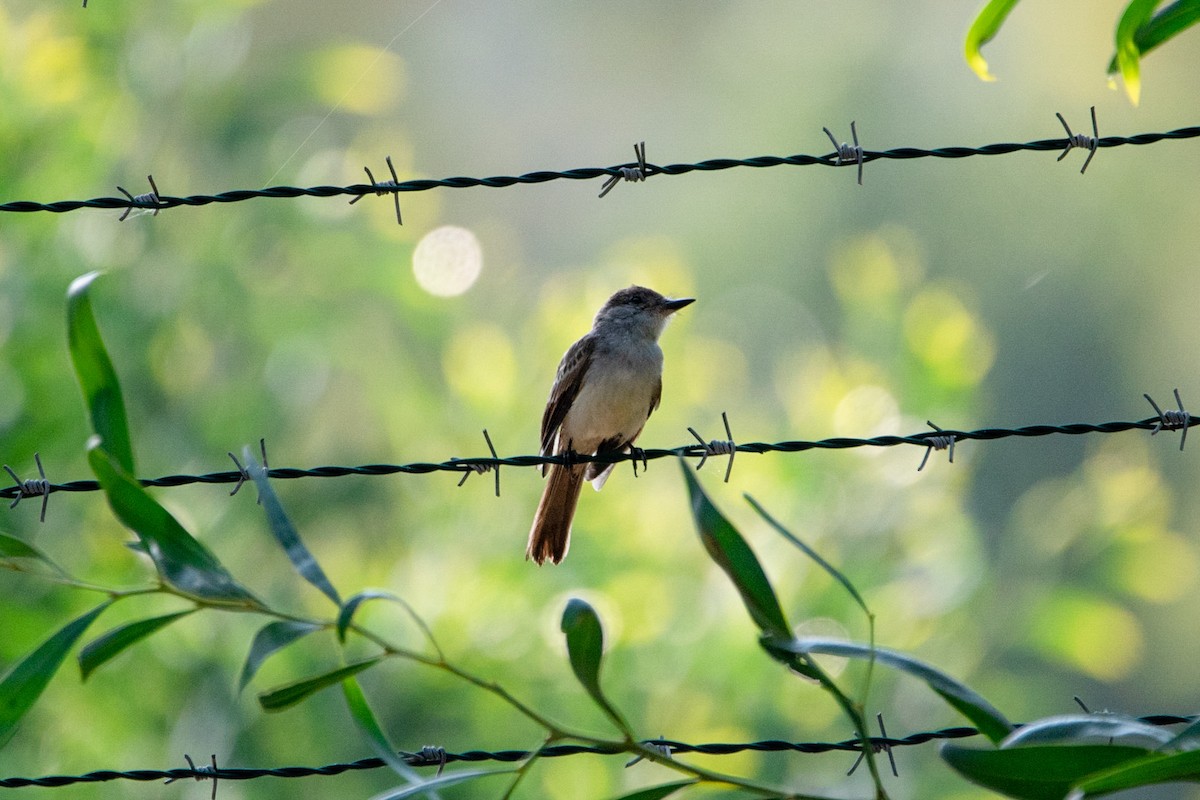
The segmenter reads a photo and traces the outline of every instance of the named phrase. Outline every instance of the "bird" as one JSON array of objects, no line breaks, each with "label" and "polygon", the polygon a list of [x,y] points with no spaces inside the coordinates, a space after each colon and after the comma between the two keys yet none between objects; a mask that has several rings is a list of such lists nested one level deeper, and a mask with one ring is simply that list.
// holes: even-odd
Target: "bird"
[{"label": "bird", "polygon": [[[694,298],[670,299],[651,289],[636,285],[616,291],[596,313],[591,330],[568,349],[560,362],[541,421],[541,456],[584,455],[629,451],[661,399],[663,355],[657,341],[671,315],[694,302]],[[600,490],[616,464],[587,463],[543,465],[542,472],[549,475],[532,523],[525,557],[538,564],[562,562],[568,551],[572,521],[584,479]]]}]

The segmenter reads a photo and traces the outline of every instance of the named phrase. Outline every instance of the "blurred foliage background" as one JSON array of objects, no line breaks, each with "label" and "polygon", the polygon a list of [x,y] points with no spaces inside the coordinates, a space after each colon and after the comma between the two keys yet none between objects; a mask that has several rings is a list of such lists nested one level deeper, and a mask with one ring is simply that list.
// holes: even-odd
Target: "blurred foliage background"
[{"label": "blurred foliage background", "polygon": [[[96,210],[0,217],[0,459],[28,478],[38,450],[54,482],[85,478],[87,424],[65,346],[64,290],[83,271],[106,269],[95,308],[122,380],[143,476],[230,469],[225,453],[265,436],[273,467],[431,460],[487,454],[479,431],[488,428],[502,456],[536,452],[540,414],[559,358],[610,292],[633,282],[697,300],[665,333],[665,399],[641,440],[652,448],[719,436],[722,410],[740,441],[918,432],[927,420],[962,428],[1145,418],[1141,393],[1197,401],[1194,268],[1200,245],[1200,160],[1184,142],[1101,151],[1081,178],[1082,153],[871,163],[859,188],[851,170],[777,168],[658,178],[596,198],[600,181],[404,194],[404,227],[396,226],[391,198],[266,200],[130,217]],[[0,3],[0,199],[50,201],[146,191],[145,174],[172,196],[265,186],[359,183],[391,154],[401,178],[507,174],[627,162],[640,139],[655,163],[830,150],[822,125],[845,140],[855,119],[864,147],[975,145],[1061,136],[1055,110],[1081,131],[1095,103],[1103,136],[1196,125],[1196,36],[1184,36],[1145,61],[1140,109],[1104,84],[1119,3],[1023,3],[986,54],[999,83],[983,84],[962,63],[962,36],[977,8],[943,3],[519,4],[450,0],[340,4],[211,0],[154,4]],[[739,457],[728,486],[714,463],[701,476],[750,539],[803,630],[865,638],[865,626],[834,582],[766,528],[740,497],[747,491],[852,578],[878,614],[878,642],[916,654],[970,683],[1015,720],[1076,710],[1071,698],[1133,714],[1195,711],[1193,605],[1200,565],[1195,451],[1179,453],[1173,433],[964,443],[917,474],[917,448]],[[564,721],[608,731],[571,676],[556,624],[567,595],[583,595],[599,609],[610,637],[605,685],[641,733],[693,741],[846,739],[850,727],[820,690],[784,673],[760,651],[741,603],[698,546],[676,467],[660,460],[638,479],[620,470],[602,494],[582,497],[571,554],[562,567],[535,569],[521,555],[541,482],[535,470],[506,470],[499,500],[485,476],[456,489],[451,474],[277,482],[277,492],[335,583],[347,594],[372,585],[401,593],[427,619],[451,657]],[[253,692],[335,664],[332,642],[313,637],[269,661],[249,691],[234,689],[257,620],[211,613],[184,619],[82,682],[64,668],[0,757],[4,776],[182,765],[183,753],[237,767],[325,763],[368,755],[335,691],[277,716],[260,712]],[[388,664],[363,680],[399,748],[498,749],[536,746],[539,731],[488,696],[411,665]],[[275,604],[321,610],[270,540],[252,493],[198,485],[157,494],[244,581]],[[75,573],[106,585],[137,585],[149,576],[99,494],[55,495],[43,526],[31,501],[4,515],[0,530],[35,542]],[[11,663],[96,599],[16,574],[0,574],[0,667]],[[860,797],[869,785],[844,756],[745,755],[697,760],[807,790]],[[542,763],[524,796],[601,797],[665,777],[659,768],[585,756]],[[893,736],[962,722],[918,686],[877,671],[868,712],[883,711]],[[901,751],[896,797],[978,797],[925,747]],[[452,297],[432,293],[413,271],[416,250],[482,258],[478,278]],[[365,798],[395,782],[382,769],[300,788]],[[223,783],[224,799],[293,795],[294,783]],[[381,604],[363,617],[393,638],[419,639],[404,617]],[[92,633],[172,605],[156,600],[118,605]],[[135,796],[152,788],[106,785],[70,789],[73,797]],[[173,785],[174,796],[207,797],[208,785]]]}]

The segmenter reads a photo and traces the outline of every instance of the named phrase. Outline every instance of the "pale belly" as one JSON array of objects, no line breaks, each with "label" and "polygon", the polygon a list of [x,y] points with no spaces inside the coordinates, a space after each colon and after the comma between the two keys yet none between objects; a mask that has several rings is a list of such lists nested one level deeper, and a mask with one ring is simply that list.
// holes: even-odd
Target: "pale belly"
[{"label": "pale belly", "polygon": [[635,363],[623,358],[621,363],[608,362],[603,365],[593,365],[586,377],[584,383],[562,425],[559,436],[560,447],[565,447],[569,441],[575,452],[592,454],[601,442],[615,437],[624,440],[630,439],[641,430],[650,412],[652,399],[660,384],[662,359],[661,352],[656,347]]}]

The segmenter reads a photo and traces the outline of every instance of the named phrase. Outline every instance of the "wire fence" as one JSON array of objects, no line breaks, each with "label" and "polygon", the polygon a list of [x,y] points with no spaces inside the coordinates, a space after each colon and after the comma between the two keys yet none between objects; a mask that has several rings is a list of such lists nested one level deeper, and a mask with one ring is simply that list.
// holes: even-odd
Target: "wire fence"
[{"label": "wire fence", "polygon": [[[373,757],[351,762],[312,767],[296,766],[273,768],[231,768],[212,765],[194,765],[189,757],[189,766],[164,770],[100,770],[78,775],[55,775],[32,778],[16,777],[0,778],[0,788],[18,788],[31,787],[56,788],[83,783],[94,783],[121,780],[144,782],[189,779],[250,780],[264,777],[295,778],[338,775],[348,772],[377,769],[386,766],[382,759]],[[436,767],[439,771],[448,764],[460,762],[490,762],[515,763],[531,757],[548,758],[573,756],[582,754],[615,755],[628,752],[618,746],[568,745],[547,746],[535,751],[513,749],[496,751],[471,750],[459,753],[446,752],[443,748],[428,746],[417,752],[399,752],[400,756],[412,767]],[[660,738],[641,742],[669,756],[681,754],[728,755],[749,751],[764,752],[792,752],[810,754],[837,752],[862,753],[863,743],[857,738],[836,742],[792,742],[781,740],[766,740],[742,743],[719,743],[693,744]],[[871,748],[881,750],[921,745],[931,742],[974,737],[980,732],[972,727],[961,726],[915,733],[902,737],[871,737],[868,741]],[[1139,718],[1141,722],[1159,727],[1193,722],[1197,717],[1173,715],[1151,715]]]},{"label": "wire fence", "polygon": [[1074,148],[1089,152],[1080,172],[1084,172],[1098,149],[1200,137],[1200,126],[1126,136],[1099,136],[1092,107],[1092,135],[1073,132],[1061,114],[1056,114],[1067,137],[1015,143],[996,143],[978,147],[953,146],[930,149],[903,147],[879,151],[867,150],[859,145],[856,125],[852,123],[854,144],[839,143],[830,130],[824,129],[836,149],[827,155],[762,156],[746,158],[720,158],[691,163],[659,165],[645,162],[645,142],[635,146],[637,161],[608,167],[589,167],[557,171],[541,170],[513,176],[457,177],[400,181],[388,156],[391,180],[376,181],[369,168],[365,169],[370,184],[307,187],[277,186],[267,188],[232,190],[213,195],[172,196],[160,194],[152,176],[148,176],[152,192],[135,195],[118,186],[123,197],[103,197],[86,200],[63,200],[54,202],[14,201],[0,204],[0,211],[64,213],[84,208],[125,210],[122,221],[134,210],[157,212],[181,206],[202,206],[214,203],[234,203],[262,198],[291,199],[301,197],[353,197],[352,203],[367,195],[394,195],[397,219],[401,223],[399,194],[445,188],[499,188],[561,180],[582,180],[605,179],[600,196],[606,195],[619,181],[639,181],[658,175],[670,176],[744,168],[765,168],[781,166],[858,166],[858,183],[862,183],[862,165],[878,160],[907,160],[925,158],[958,159],[976,156],[1005,155],[1023,151],[1061,151],[1060,161]]},{"label": "wire fence", "polygon": [[[1009,438],[1032,438],[1058,435],[1111,434],[1144,429],[1154,435],[1162,431],[1181,431],[1180,450],[1185,444],[1187,430],[1200,422],[1185,410],[1176,389],[1177,409],[1162,409],[1146,394],[1157,415],[1143,420],[1027,426],[1016,428],[987,428],[967,431],[943,429],[930,422],[931,429],[905,436],[886,435],[869,438],[836,437],[819,440],[735,443],[725,417],[726,440],[705,441],[693,428],[688,428],[698,443],[665,449],[642,449],[586,455],[582,454],[497,456],[488,431],[483,431],[491,457],[453,458],[440,462],[416,462],[405,464],[370,464],[358,466],[321,466],[305,469],[273,467],[267,470],[268,477],[277,479],[322,478],[449,472],[461,474],[460,486],[473,474],[494,473],[496,495],[500,495],[500,467],[535,467],[551,464],[614,463],[631,461],[636,472],[637,464],[665,458],[699,459],[698,470],[711,456],[729,456],[725,478],[727,482],[737,453],[792,453],[839,450],[867,447],[883,448],[908,445],[926,448],[917,470],[924,469],[931,452],[945,450],[952,462],[954,446],[961,441],[991,441]],[[41,478],[23,480],[9,464],[4,465],[15,485],[0,489],[0,498],[12,500],[11,510],[24,498],[41,497],[43,521],[49,495],[56,492],[89,492],[101,489],[96,480],[78,480],[54,484],[47,479],[39,454],[34,454]],[[251,478],[246,469],[232,453],[228,454],[238,469],[202,474],[177,474],[139,480],[145,487],[176,487],[197,484],[234,484],[233,495]],[[268,466],[265,442],[260,440],[263,464]]]}]

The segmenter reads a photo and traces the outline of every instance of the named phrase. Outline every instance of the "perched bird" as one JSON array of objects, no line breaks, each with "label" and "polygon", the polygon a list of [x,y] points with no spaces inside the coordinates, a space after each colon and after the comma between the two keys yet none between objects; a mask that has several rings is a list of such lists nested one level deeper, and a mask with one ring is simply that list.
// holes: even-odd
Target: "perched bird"
[{"label": "perched bird", "polygon": [[[541,455],[592,454],[628,451],[661,400],[663,355],[657,341],[670,315],[693,302],[693,298],[669,299],[648,288],[633,286],[615,292],[596,314],[591,331],[571,346],[563,357],[543,415],[541,430]],[[526,555],[540,565],[548,560],[557,565],[567,554],[572,521],[583,481],[588,479],[598,491],[613,469],[614,464],[589,463],[573,465],[547,465],[549,477],[533,520]]]}]

